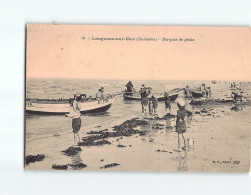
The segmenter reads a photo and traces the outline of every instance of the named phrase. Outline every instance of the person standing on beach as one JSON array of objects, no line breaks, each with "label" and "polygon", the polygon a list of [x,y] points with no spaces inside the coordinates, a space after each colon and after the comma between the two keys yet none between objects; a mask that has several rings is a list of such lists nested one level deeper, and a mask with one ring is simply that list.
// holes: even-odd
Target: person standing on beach
[{"label": "person standing on beach", "polygon": [[182,136],[184,143],[184,147],[182,147],[183,150],[185,150],[187,146],[186,143],[184,134],[186,131],[186,125],[185,118],[186,116],[185,101],[181,99],[179,99],[178,101],[177,99],[177,104],[178,108],[176,122],[176,131],[178,134],[178,149],[174,151],[178,151],[178,152],[182,151],[181,149],[180,139],[180,135]]},{"label": "person standing on beach", "polygon": [[200,87],[200,91],[201,90],[203,95],[207,94],[206,93],[206,88],[205,84],[201,84],[203,85]]},{"label": "person standing on beach", "polygon": [[148,103],[146,99],[147,93],[146,88],[144,84],[142,84],[142,86],[139,92],[141,96],[141,101],[142,109],[142,113],[146,112],[145,111],[145,108],[147,104]]},{"label": "person standing on beach", "polygon": [[158,105],[158,100],[157,99],[153,94],[152,99],[153,113],[153,115],[157,115],[156,112]]},{"label": "person standing on beach", "polygon": [[81,125],[81,117],[80,119],[81,113],[80,114],[81,107],[79,103],[78,104],[77,98],[78,97],[74,96],[74,99],[69,99],[70,106],[71,108],[69,114],[67,114],[64,116],[71,118],[72,118],[72,127],[74,135],[74,141],[76,141],[76,137],[75,134],[77,134],[79,141],[80,143],[80,138],[78,133],[80,129]]},{"label": "person standing on beach", "polygon": [[152,100],[153,96],[152,89],[153,88],[149,87],[148,88],[147,98],[148,100],[149,114],[152,115],[153,111],[153,101]]},{"label": "person standing on beach", "polygon": [[209,100],[211,99],[212,93],[211,88],[209,87],[207,87],[207,92],[206,93],[208,101]]},{"label": "person standing on beach", "polygon": [[166,112],[168,108],[170,113],[171,113],[171,106],[169,94],[166,90],[164,93],[165,105],[165,110]]}]

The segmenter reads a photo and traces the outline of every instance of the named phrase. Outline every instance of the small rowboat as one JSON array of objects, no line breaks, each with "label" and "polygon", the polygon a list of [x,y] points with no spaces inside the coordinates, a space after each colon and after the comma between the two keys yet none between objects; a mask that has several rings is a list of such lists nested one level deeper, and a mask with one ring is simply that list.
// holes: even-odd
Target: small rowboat
[{"label": "small rowboat", "polygon": [[192,93],[193,98],[199,98],[204,96],[204,95],[203,91],[199,90],[191,90],[191,95]]},{"label": "small rowboat", "polygon": [[[56,100],[36,99],[29,99],[27,100],[26,101],[26,112],[28,113],[39,114],[56,115],[65,114],[69,113],[70,109],[69,101],[66,99]],[[101,100],[99,101],[95,99],[90,101],[78,102],[81,106],[81,111],[80,109],[81,114],[88,113],[93,113],[104,112],[108,110],[112,105],[113,101],[114,103],[114,99],[115,98],[111,97],[105,100]]]},{"label": "small rowboat", "polygon": [[[139,92],[124,92],[123,96],[125,100],[141,100],[141,96]],[[175,101],[179,94],[178,92],[171,92],[169,93],[170,101]],[[154,93],[154,95],[157,99],[159,101],[165,101],[165,99],[164,94],[158,93]]]}]

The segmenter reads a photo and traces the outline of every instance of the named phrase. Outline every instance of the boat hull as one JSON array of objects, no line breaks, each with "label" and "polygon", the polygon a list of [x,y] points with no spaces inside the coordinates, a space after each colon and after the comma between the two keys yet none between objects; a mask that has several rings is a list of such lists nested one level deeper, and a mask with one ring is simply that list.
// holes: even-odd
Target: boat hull
[{"label": "boat hull", "polygon": [[[123,96],[125,100],[141,100],[141,99],[140,95],[133,93],[124,93],[124,94]],[[170,94],[169,96],[171,101],[175,101],[177,98],[179,94],[180,93],[173,93],[175,94]],[[165,97],[163,96],[158,96],[156,97],[158,101],[165,101]]]},{"label": "boat hull", "polygon": [[[59,103],[55,104],[45,103],[33,103],[30,105],[26,105],[26,113],[38,114],[51,115],[61,115],[68,114],[70,109],[70,107],[69,103]],[[80,109],[81,114],[96,113],[104,112],[110,109],[111,106],[114,101],[114,98],[112,98],[107,101],[103,101],[87,102],[80,103],[81,105],[81,111]]]},{"label": "boat hull", "polygon": [[202,92],[197,92],[193,91],[191,92],[194,99],[195,98],[199,98],[204,96]]}]

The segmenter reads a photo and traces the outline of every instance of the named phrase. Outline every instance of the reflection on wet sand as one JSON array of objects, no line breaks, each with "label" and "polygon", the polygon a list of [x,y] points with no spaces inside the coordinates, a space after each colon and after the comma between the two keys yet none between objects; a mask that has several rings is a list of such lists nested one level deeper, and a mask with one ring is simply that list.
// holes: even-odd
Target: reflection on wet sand
[{"label": "reflection on wet sand", "polygon": [[188,171],[187,158],[187,151],[185,150],[181,152],[180,152],[178,156],[179,157],[176,157],[178,161],[178,164],[177,171],[184,171],[184,172]]}]

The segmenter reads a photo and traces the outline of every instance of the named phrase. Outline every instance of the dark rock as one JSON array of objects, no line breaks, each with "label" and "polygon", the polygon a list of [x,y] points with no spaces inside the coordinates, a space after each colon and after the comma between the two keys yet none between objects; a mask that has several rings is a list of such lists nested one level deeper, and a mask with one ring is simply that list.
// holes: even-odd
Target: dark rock
[{"label": "dark rock", "polygon": [[80,164],[69,164],[69,166],[71,166],[73,168],[81,169],[87,167],[87,165],[82,163],[78,163]]},{"label": "dark rock", "polygon": [[236,106],[232,107],[231,110],[233,110],[237,111],[238,109],[238,107]]},{"label": "dark rock", "polygon": [[60,170],[64,170],[68,169],[68,165],[58,165],[54,164],[53,166],[52,164],[52,169]]},{"label": "dark rock", "polygon": [[169,152],[165,150],[161,150],[159,149],[155,151],[157,152],[161,152],[168,153],[172,154],[172,152]]},{"label": "dark rock", "polygon": [[187,117],[191,116],[192,114],[192,112],[187,110],[186,111]]},{"label": "dark rock", "polygon": [[40,161],[44,160],[45,156],[44,154],[39,154],[37,155],[30,155],[26,156],[25,162],[27,166],[29,163],[37,162],[35,161]]},{"label": "dark rock", "polygon": [[103,166],[104,167],[100,167],[100,169],[104,169],[114,167],[119,165],[121,164],[113,163],[112,164],[108,164]]},{"label": "dark rock", "polygon": [[79,152],[83,150],[79,147],[76,147],[72,146],[70,147],[66,150],[61,151],[64,155],[71,156],[75,155]]},{"label": "dark rock", "polygon": [[175,115],[173,115],[169,113],[168,113],[161,118],[164,120],[171,118],[175,118]]},{"label": "dark rock", "polygon": [[201,110],[201,113],[207,113],[208,111],[207,112],[205,108]]},{"label": "dark rock", "polygon": [[119,145],[121,144],[118,145],[116,146],[122,148],[127,146],[123,145]]},{"label": "dark rock", "polygon": [[195,111],[195,114],[200,114],[200,112],[199,111]]}]

